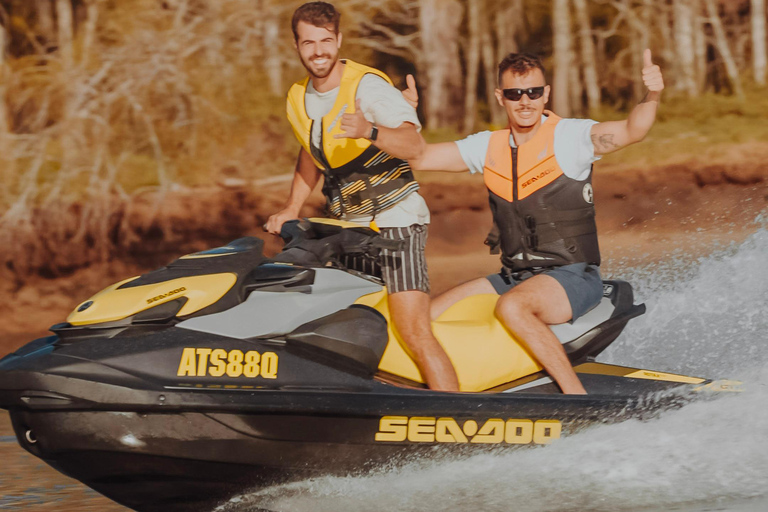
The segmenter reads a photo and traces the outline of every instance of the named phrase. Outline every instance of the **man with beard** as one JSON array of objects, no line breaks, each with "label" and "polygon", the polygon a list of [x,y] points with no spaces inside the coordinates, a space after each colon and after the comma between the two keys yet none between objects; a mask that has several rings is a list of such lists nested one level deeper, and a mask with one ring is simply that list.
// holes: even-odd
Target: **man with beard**
[{"label": "man with beard", "polygon": [[[403,241],[405,249],[398,251],[382,251],[373,273],[379,273],[387,286],[391,318],[430,388],[438,390],[458,391],[458,380],[450,360],[431,332],[429,286],[424,250],[429,219],[429,211],[406,160],[415,156],[423,142],[415,110],[406,102],[387,76],[378,70],[338,57],[343,35],[339,31],[340,15],[332,5],[324,2],[310,2],[299,7],[293,15],[292,26],[297,52],[309,76],[291,87],[287,101],[287,116],[301,145],[291,190],[285,208],[268,218],[266,230],[277,235],[286,221],[297,218],[301,208],[322,175],[324,179],[323,191],[326,197],[330,214],[337,218],[380,229],[382,237]],[[346,262],[352,268],[364,270],[365,261],[351,259]]]},{"label": "man with beard", "polygon": [[591,181],[592,163],[602,155],[642,140],[653,125],[660,96],[664,86],[660,69],[652,63],[650,50],[645,50],[642,76],[649,93],[624,121],[601,122],[579,119],[563,119],[543,109],[551,93],[540,58],[530,54],[510,54],[500,63],[496,98],[508,115],[508,129],[478,133],[456,142],[424,145],[418,157],[409,161],[413,169],[482,173],[488,190],[495,227],[487,242],[501,248],[503,268],[500,273],[464,283],[433,300],[432,315],[435,319],[451,305],[466,297],[477,294],[500,294],[495,313],[527,348],[566,394],[583,394],[587,393],[574,371],[560,342],[548,326],[575,320],[598,304],[602,296],[602,283],[599,271],[600,258],[595,222]]}]

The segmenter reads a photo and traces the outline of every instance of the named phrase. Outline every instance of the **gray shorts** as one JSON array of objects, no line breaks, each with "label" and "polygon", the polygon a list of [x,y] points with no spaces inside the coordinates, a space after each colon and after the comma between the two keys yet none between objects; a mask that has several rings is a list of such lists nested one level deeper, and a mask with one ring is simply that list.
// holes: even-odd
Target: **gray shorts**
[{"label": "gray shorts", "polygon": [[428,225],[415,224],[408,227],[400,228],[381,228],[380,233],[383,238],[405,241],[404,249],[400,251],[382,250],[377,261],[372,260],[358,256],[345,256],[342,263],[348,267],[365,273],[379,277],[384,281],[389,294],[407,291],[418,290],[426,293],[430,293],[430,285],[425,254],[425,249],[428,232]]},{"label": "gray shorts", "polygon": [[577,263],[534,272],[528,271],[522,271],[514,273],[503,267],[501,272],[487,276],[499,296],[508,291],[521,282],[535,275],[542,274],[550,276],[557,280],[565,290],[571,306],[573,315],[571,322],[579,318],[598,304],[603,296],[603,287],[598,265],[589,265],[585,263]]}]

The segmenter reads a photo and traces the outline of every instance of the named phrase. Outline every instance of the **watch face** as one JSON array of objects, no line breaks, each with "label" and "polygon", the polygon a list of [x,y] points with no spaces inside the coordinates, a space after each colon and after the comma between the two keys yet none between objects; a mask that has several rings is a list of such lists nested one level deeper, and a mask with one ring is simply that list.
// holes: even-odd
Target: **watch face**
[{"label": "watch face", "polygon": [[375,125],[373,125],[371,131],[370,140],[372,141],[376,141],[378,134],[378,127]]}]

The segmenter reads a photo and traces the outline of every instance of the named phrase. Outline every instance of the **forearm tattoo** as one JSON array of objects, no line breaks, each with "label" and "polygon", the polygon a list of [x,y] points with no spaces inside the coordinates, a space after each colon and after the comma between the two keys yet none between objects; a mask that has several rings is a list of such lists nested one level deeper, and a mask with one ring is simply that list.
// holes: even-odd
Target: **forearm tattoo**
[{"label": "forearm tattoo", "polygon": [[598,150],[606,152],[612,151],[621,147],[621,146],[613,141],[614,137],[614,134],[592,134],[591,137],[593,144]]}]

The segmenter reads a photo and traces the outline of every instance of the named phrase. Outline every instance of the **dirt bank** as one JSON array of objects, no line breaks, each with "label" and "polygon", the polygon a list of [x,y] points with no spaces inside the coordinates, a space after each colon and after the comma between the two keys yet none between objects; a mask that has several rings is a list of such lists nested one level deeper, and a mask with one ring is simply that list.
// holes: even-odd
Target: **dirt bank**
[{"label": "dirt bank", "polygon": [[[225,182],[212,187],[165,191],[161,199],[156,191],[144,194],[127,203],[117,203],[102,219],[95,233],[84,232],[78,221],[85,209],[81,207],[64,212],[36,212],[35,224],[44,234],[47,224],[52,228],[44,243],[13,245],[18,264],[4,270],[0,296],[5,304],[0,325],[0,355],[44,333],[50,325],[63,320],[74,305],[112,282],[163,265],[180,255],[218,245],[240,236],[253,235],[267,238],[267,253],[272,254],[280,248],[275,237],[263,235],[261,227],[268,216],[279,208],[290,186],[285,179],[257,183]],[[599,169],[593,178],[604,269],[609,273],[624,266],[641,264],[671,257],[707,253],[715,246],[741,240],[758,228],[754,219],[768,206],[768,173],[761,167],[762,158],[739,163],[702,165],[682,164],[653,169]],[[480,177],[442,175],[426,176],[421,188],[432,212],[428,253],[433,290],[436,294],[461,281],[486,274],[498,268],[498,256],[489,256],[482,243],[491,224],[486,193]],[[314,194],[302,215],[320,215],[323,199]],[[107,244],[93,238],[101,231],[109,239]]]}]

